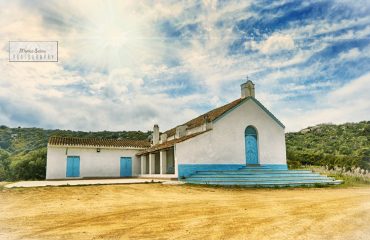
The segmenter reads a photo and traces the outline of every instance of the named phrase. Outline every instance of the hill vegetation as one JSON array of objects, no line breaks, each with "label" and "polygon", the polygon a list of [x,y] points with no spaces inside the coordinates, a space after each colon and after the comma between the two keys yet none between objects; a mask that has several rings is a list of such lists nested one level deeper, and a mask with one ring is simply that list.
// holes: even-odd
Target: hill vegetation
[{"label": "hill vegetation", "polygon": [[329,169],[335,166],[341,167],[347,169],[358,167],[365,169],[370,170],[370,121],[364,121],[357,123],[348,123],[339,125],[329,124],[321,124],[311,127],[306,128],[298,132],[286,133],[287,155],[288,163],[293,167],[295,167],[302,165],[316,165],[327,166]]},{"label": "hill vegetation", "polygon": [[0,181],[7,180],[18,180],[22,179],[26,180],[41,179],[45,179],[46,170],[45,168],[46,164],[47,142],[50,136],[70,137],[91,138],[127,139],[144,140],[150,136],[151,132],[131,131],[124,131],[112,132],[108,131],[92,132],[61,130],[46,130],[39,128],[10,128],[6,126],[0,126]]},{"label": "hill vegetation", "polygon": [[[339,125],[329,124],[322,124],[304,129],[298,132],[286,133],[286,139],[288,164],[294,168],[304,165],[317,165],[326,166],[330,169],[336,166],[348,169],[358,167],[365,169],[370,170],[370,121],[363,121],[358,123],[348,123]],[[91,132],[56,130],[46,130],[39,128],[11,128],[4,126],[0,126],[0,180],[18,180],[45,179],[46,153],[47,140],[51,136],[93,138],[131,139],[144,140],[150,136],[151,132],[131,131],[109,132],[111,131]]]}]

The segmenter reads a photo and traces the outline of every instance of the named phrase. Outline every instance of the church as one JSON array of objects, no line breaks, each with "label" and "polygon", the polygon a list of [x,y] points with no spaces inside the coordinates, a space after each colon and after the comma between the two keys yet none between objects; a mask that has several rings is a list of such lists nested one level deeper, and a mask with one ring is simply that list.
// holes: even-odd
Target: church
[{"label": "church", "polygon": [[[331,181],[332,179],[307,171],[288,171],[286,157],[285,135],[284,126],[278,119],[255,98],[255,85],[249,80],[241,85],[240,98],[192,119],[185,123],[161,133],[158,125],[154,125],[152,138],[152,142],[123,139],[119,140],[111,139],[93,139],[50,137],[48,142],[46,179],[107,178],[132,177],[159,178],[185,180],[191,183],[205,183],[214,184],[223,183],[238,184],[240,176],[242,180],[251,175],[254,183],[259,183],[262,178],[268,176],[259,174],[283,174],[272,176],[283,183],[287,179],[299,177],[288,183],[302,182],[302,176],[309,179],[308,183],[318,180]],[[230,176],[236,177],[230,182]]]}]

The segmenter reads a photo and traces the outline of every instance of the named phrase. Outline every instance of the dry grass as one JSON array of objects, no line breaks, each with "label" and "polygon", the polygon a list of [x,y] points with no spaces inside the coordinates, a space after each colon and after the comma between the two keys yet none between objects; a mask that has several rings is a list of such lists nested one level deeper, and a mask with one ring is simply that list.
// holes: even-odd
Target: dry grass
[{"label": "dry grass", "polygon": [[362,169],[358,168],[353,168],[349,170],[340,167],[336,167],[333,169],[329,169],[328,167],[318,166],[308,166],[305,168],[321,174],[336,178],[337,179],[344,180],[344,184],[343,185],[339,185],[339,187],[357,186],[366,185],[370,184],[370,172],[367,170]]},{"label": "dry grass", "polygon": [[0,239],[366,239],[370,234],[370,187],[337,189],[331,188],[267,189],[204,188],[200,186],[172,186],[156,184],[137,184],[135,185],[116,185],[72,187],[53,187],[4,190],[0,191]]}]

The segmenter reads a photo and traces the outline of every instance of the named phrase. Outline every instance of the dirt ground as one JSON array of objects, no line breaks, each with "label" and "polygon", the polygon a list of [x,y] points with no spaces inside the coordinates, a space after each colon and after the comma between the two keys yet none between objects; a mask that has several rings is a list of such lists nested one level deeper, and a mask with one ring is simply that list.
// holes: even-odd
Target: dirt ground
[{"label": "dirt ground", "polygon": [[23,189],[0,189],[0,239],[259,239],[370,239],[370,187],[348,188],[312,188],[290,189],[232,189],[190,186],[173,186],[157,184],[137,184],[129,185],[82,186],[74,187],[51,187]]}]

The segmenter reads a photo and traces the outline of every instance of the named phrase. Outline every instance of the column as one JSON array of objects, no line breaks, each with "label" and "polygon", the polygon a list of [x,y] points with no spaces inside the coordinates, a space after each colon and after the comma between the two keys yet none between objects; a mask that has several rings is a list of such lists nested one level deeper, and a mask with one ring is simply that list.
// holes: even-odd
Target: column
[{"label": "column", "polygon": [[155,174],[155,155],[154,153],[150,153],[149,156],[149,174]]},{"label": "column", "polygon": [[160,150],[160,174],[166,174],[167,172],[167,152],[166,150],[162,150],[161,152]]},{"label": "column", "polygon": [[146,162],[146,157],[145,155],[141,155],[141,175],[142,175],[146,173],[146,167],[147,169]]},{"label": "column", "polygon": [[173,152],[174,164],[174,174],[177,174],[175,175],[179,176],[178,173],[178,163],[176,155],[176,144],[173,148]]}]

